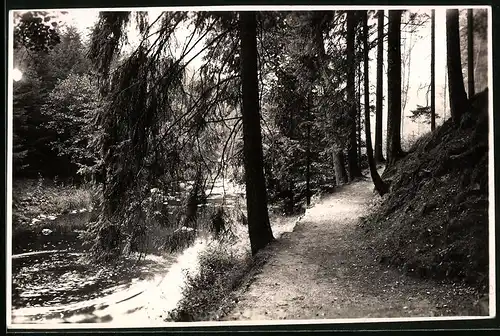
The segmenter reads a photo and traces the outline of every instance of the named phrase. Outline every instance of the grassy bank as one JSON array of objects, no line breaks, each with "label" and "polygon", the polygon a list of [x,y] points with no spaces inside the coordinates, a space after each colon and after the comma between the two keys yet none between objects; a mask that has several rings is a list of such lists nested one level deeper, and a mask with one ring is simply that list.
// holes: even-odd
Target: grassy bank
[{"label": "grassy bank", "polygon": [[[253,257],[250,252],[250,244],[248,236],[248,228],[234,214],[228,218],[231,230],[210,243],[207,249],[199,255],[199,266],[197,272],[192,274],[187,274],[187,280],[182,294],[183,296],[176,309],[169,313],[167,320],[180,322],[191,321],[203,321],[218,320],[224,316],[233,308],[237,301],[238,291],[243,288],[261,268],[269,258],[268,248],[263,249]],[[283,216],[272,214],[270,218],[273,233],[276,238],[280,237],[282,233],[292,231],[300,216]]]},{"label": "grassy bank", "polygon": [[70,185],[45,179],[19,179],[13,180],[12,195],[12,224],[13,234],[20,231],[35,230],[41,226],[48,227],[59,225],[58,222],[52,219],[63,214],[73,212],[88,211],[92,208],[96,201],[95,193],[90,186],[80,186]]},{"label": "grassy bank", "polygon": [[199,257],[199,271],[195,274],[188,274],[182,298],[175,309],[169,313],[166,321],[184,322],[195,321],[215,321],[219,320],[228,314],[238,302],[238,296],[240,291],[251,283],[252,279],[260,270],[270,256],[266,247],[255,256],[251,256],[250,251],[241,252],[227,245],[216,243],[208,247]]},{"label": "grassy bank", "polygon": [[199,257],[199,269],[197,274],[187,274],[186,286],[183,291],[183,297],[178,304],[176,309],[169,313],[168,320],[180,322],[216,320],[230,308],[232,304],[234,290],[239,287],[245,275],[252,265],[252,259],[249,254],[242,255],[237,255],[234,250],[227,246],[219,244],[211,244]]}]

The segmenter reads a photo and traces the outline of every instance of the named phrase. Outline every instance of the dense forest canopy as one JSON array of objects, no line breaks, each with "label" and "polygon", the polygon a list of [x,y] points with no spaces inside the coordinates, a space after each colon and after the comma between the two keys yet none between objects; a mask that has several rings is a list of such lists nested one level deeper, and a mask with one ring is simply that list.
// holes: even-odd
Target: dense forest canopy
[{"label": "dense forest canopy", "polygon": [[[101,192],[100,216],[90,231],[97,238],[104,227],[117,226],[123,234],[119,244],[128,245],[146,230],[150,218],[147,200],[154,188],[166,193],[178,190],[180,183],[191,183],[194,187],[185,195],[186,213],[177,222],[187,226],[196,221],[197,204],[207,195],[203,192],[221,178],[246,183],[249,230],[254,253],[273,239],[267,216],[267,203],[278,204],[284,213],[293,213],[310,204],[312,194],[361,177],[361,170],[369,166],[380,195],[389,191],[376,170],[375,161],[382,162],[382,148],[387,144],[386,156],[390,165],[405,155],[401,141],[406,139],[405,120],[409,117],[420,125],[447,117],[441,110],[437,116],[426,92],[425,104],[413,106],[409,116],[410,81],[414,40],[429,41],[420,34],[430,27],[430,13],[419,11],[323,11],[197,12],[163,12],[153,17],[147,12],[101,12],[87,39],[77,28],[56,21],[66,13],[31,12],[15,15],[14,44],[14,64],[23,77],[14,83],[13,126],[14,177],[56,176],[95,183]],[[478,9],[474,11],[474,63],[476,92],[483,90],[487,84],[486,10]],[[454,25],[446,27],[448,46],[462,55],[461,59],[448,58],[448,75],[454,75],[467,68],[467,31],[463,13],[457,11]],[[450,77],[452,116],[458,106],[453,97],[462,84],[458,78]],[[416,85],[430,92],[428,79]],[[135,41],[128,41],[131,26],[136,33]],[[439,22],[440,31],[444,31],[444,23]],[[431,74],[430,68],[419,70]]]}]

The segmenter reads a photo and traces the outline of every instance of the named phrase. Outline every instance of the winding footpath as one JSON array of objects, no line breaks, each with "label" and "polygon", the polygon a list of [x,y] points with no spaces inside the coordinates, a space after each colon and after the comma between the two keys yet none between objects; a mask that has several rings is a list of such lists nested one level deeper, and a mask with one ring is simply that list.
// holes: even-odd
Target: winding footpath
[{"label": "winding footpath", "polygon": [[287,233],[263,251],[269,260],[244,284],[237,294],[237,304],[222,320],[289,320],[312,319],[365,318],[456,316],[481,315],[481,310],[475,303],[477,298],[471,288],[453,283],[440,283],[408,276],[396,269],[379,263],[375,254],[368,248],[357,225],[360,218],[368,213],[370,200],[374,198],[372,182],[367,180],[343,186],[308,210],[291,233]]}]

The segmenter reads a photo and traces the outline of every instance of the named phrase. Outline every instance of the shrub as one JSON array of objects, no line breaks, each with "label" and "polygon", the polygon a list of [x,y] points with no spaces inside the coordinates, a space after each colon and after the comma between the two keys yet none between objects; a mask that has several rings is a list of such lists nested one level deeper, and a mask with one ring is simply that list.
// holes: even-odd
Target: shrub
[{"label": "shrub", "polygon": [[251,257],[249,251],[243,254],[237,254],[234,248],[229,246],[224,243],[214,243],[199,255],[199,268],[196,274],[187,274],[186,286],[183,290],[183,297],[178,304],[177,308],[170,312],[167,320],[178,321],[190,321],[211,320],[216,319],[227,311],[231,306],[233,292],[240,284],[251,265]]},{"label": "shrub", "polygon": [[[45,216],[50,215],[58,217],[62,214],[81,209],[91,210],[97,202],[98,195],[90,185],[83,185],[79,186],[56,183],[40,177],[38,180],[14,180],[13,185],[12,198],[13,232],[29,230],[37,230],[39,226],[52,226],[54,228],[67,224],[72,228],[82,229],[87,225],[80,220],[72,221],[53,221],[43,220]],[[35,218],[37,218],[36,222],[31,221]]]}]

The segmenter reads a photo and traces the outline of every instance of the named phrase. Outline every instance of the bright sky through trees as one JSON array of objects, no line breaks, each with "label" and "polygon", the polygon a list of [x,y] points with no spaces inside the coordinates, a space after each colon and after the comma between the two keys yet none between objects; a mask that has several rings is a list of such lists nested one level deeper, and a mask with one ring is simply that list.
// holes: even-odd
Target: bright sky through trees
[{"label": "bright sky through trees", "polygon": [[21,80],[22,78],[22,73],[19,69],[15,68],[14,68],[12,72],[12,77],[15,82],[16,80],[16,82]]},{"label": "bright sky through trees", "polygon": [[[426,88],[430,81],[430,19],[414,35],[411,42],[412,54],[410,68],[410,73],[407,103],[404,112],[405,116],[409,115],[409,111],[420,105],[426,106]],[[443,109],[448,105],[446,92],[444,90],[445,84],[446,60],[445,9],[437,9],[436,10],[436,112],[440,117],[438,124],[444,121],[443,117],[447,112]],[[72,9],[60,15],[60,20],[67,25],[75,26],[81,32],[84,39],[88,38],[92,27],[98,19],[99,9]],[[139,36],[135,26],[135,19],[129,23],[128,42],[124,47],[125,52],[134,50],[139,42]],[[190,27],[183,26],[176,34],[178,44],[173,46],[172,54],[179,55],[190,33]],[[370,52],[370,87],[374,88],[376,81],[376,47]],[[418,133],[418,125],[405,117],[403,128],[406,134]],[[165,9],[153,8],[148,10],[149,21],[153,22]],[[202,53],[192,61],[189,67],[191,73],[202,64]],[[203,48],[203,41],[191,49],[186,59],[190,59]],[[414,8],[412,12],[430,15],[431,10],[426,8]],[[384,130],[386,123],[387,95],[384,94]],[[384,64],[387,60],[387,43],[384,47]],[[375,102],[375,89],[371,93],[371,101]],[[384,74],[384,92],[387,88],[387,79]],[[402,32],[402,38],[408,37],[409,33]],[[370,24],[375,23],[376,19],[372,19]],[[376,38],[376,34],[372,34],[372,39]],[[193,42],[188,47],[192,46]]]}]

